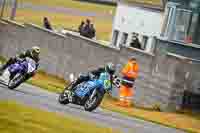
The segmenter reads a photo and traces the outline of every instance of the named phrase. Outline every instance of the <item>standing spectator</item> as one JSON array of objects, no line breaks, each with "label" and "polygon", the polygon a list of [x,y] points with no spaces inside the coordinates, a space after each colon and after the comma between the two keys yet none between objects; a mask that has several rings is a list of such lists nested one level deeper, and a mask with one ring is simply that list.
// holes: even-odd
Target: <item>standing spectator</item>
[{"label": "standing spectator", "polygon": [[90,38],[90,31],[91,23],[89,19],[87,19],[86,22],[86,24],[83,29],[83,36],[88,37],[86,38]]},{"label": "standing spectator", "polygon": [[50,23],[47,17],[44,17],[43,24],[46,29],[52,30],[52,28]]},{"label": "standing spectator", "polygon": [[131,41],[130,46],[135,48],[142,49],[141,46],[141,44],[137,36],[138,35],[134,35],[132,39],[132,43]]},{"label": "standing spectator", "polygon": [[93,24],[91,24],[90,27],[90,33],[89,31],[90,35],[90,38],[94,38],[96,35],[96,31]]},{"label": "standing spectator", "polygon": [[122,72],[121,72],[123,76],[121,85],[120,86],[120,99],[119,103],[116,103],[119,105],[129,107],[131,104],[131,99],[133,98],[134,92],[134,83],[136,79],[138,76],[139,70],[139,66],[136,59],[135,58],[131,58],[127,61],[129,62],[123,67]]},{"label": "standing spectator", "polygon": [[85,25],[85,23],[86,22],[82,21],[78,28],[78,30],[81,36],[82,34],[83,36],[83,29]]}]

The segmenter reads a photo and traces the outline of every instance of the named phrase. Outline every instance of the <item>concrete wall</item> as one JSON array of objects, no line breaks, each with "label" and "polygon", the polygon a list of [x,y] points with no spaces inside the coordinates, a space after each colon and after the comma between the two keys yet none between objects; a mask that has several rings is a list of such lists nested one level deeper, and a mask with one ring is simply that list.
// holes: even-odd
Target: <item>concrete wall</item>
[{"label": "concrete wall", "polygon": [[[199,77],[200,74],[196,74],[197,77],[191,76],[197,69],[197,65],[192,64],[194,69],[190,70],[190,64],[185,65],[185,58],[176,57],[176,56],[165,53],[166,54],[159,53],[159,46],[156,50],[155,55],[147,53],[143,51],[131,48],[123,48],[119,49],[107,46],[102,45],[92,40],[87,39],[76,35],[67,34],[66,36],[58,34],[52,32],[30,24],[20,25],[13,22],[7,21],[7,25],[0,22],[0,55],[7,57],[14,56],[16,53],[29,48],[35,45],[39,45],[42,51],[41,56],[41,62],[40,69],[44,70],[48,73],[56,75],[62,77],[68,78],[69,73],[75,72],[77,74],[80,72],[88,71],[104,64],[111,61],[116,64],[120,64],[122,66],[120,68],[127,62],[128,58],[133,56],[138,59],[140,67],[140,76],[136,82],[136,86],[134,100],[135,104],[140,106],[151,107],[156,104],[161,104],[161,108],[166,109],[173,109],[177,106],[174,106],[182,104],[179,101],[181,96],[180,93],[177,93],[178,96],[174,95],[175,90],[181,90],[184,88],[182,80],[183,75],[185,75],[185,71],[189,71],[190,75],[190,79]],[[117,95],[118,90],[114,88],[113,94]],[[183,64],[185,66],[183,70],[178,68]],[[193,85],[187,84],[188,90]]]}]

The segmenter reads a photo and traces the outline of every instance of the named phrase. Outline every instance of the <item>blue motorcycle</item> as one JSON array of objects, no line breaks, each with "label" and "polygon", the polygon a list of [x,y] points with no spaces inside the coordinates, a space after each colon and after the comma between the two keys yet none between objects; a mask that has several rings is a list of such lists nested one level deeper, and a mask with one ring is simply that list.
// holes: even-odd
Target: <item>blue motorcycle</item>
[{"label": "blue motorcycle", "polygon": [[26,57],[28,58],[22,59],[24,60],[19,60],[15,63],[9,66],[5,72],[4,72],[3,76],[5,76],[9,78],[8,81],[8,88],[11,89],[15,89],[17,87],[26,80],[27,73],[28,74],[34,72],[36,69],[36,63],[33,59]]},{"label": "blue motorcycle", "polygon": [[[105,93],[110,93],[112,85],[111,80],[110,73],[109,75],[106,71],[105,73],[102,73],[99,78],[90,78],[90,80],[85,82],[81,83],[75,87],[73,94],[74,94],[71,98],[67,95],[69,94],[71,90],[69,89],[70,85],[64,89],[64,91],[60,94],[59,99],[59,103],[63,104],[67,104],[70,103],[79,105],[84,106],[84,108],[85,110],[90,112],[94,110],[100,105]],[[72,81],[72,83],[74,82],[76,81]]]}]

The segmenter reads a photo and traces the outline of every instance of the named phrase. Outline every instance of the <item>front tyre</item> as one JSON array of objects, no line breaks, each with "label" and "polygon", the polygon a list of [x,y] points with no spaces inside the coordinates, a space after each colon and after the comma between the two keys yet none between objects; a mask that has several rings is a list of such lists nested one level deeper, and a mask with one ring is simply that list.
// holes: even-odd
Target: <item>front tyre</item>
[{"label": "front tyre", "polygon": [[58,98],[59,103],[65,105],[69,103],[68,97],[65,93],[65,91],[63,91],[59,96],[59,100]]},{"label": "front tyre", "polygon": [[10,89],[14,89],[18,87],[23,81],[24,83],[24,75],[23,75],[19,73],[18,73],[11,79],[10,80],[8,84],[8,88]]},{"label": "front tyre", "polygon": [[104,94],[98,91],[97,91],[94,97],[92,98],[88,98],[88,99],[85,103],[84,108],[85,110],[90,112],[96,109],[100,104],[104,96]]}]

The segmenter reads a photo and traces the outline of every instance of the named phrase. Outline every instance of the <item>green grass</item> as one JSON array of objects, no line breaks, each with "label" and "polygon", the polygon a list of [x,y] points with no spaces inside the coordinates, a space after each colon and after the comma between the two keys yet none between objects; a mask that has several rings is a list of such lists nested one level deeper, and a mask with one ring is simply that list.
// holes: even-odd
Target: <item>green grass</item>
[{"label": "green grass", "polygon": [[0,101],[0,108],[1,106],[0,113],[0,129],[1,133],[116,133],[116,131],[114,131],[110,128],[107,128],[99,127],[93,123],[85,122],[71,116],[62,116],[58,114],[50,112],[48,112],[36,109],[24,106],[11,101]]},{"label": "green grass", "polygon": [[[61,7],[72,8],[84,11],[89,11],[105,13],[110,14],[110,10],[111,11],[114,13],[116,9],[116,6],[108,5],[99,4],[87,2],[85,2],[77,0],[53,0],[55,1],[49,0],[44,0],[40,1],[36,0],[21,0],[19,1],[20,3],[24,2],[28,2],[37,5],[45,5],[53,7]],[[133,2],[134,2],[142,4],[147,4],[157,6],[162,6],[162,0],[124,0],[130,3]]]},{"label": "green grass", "polygon": [[116,106],[117,100],[109,97],[106,97],[103,101],[101,105],[102,108],[107,110],[120,113],[127,116],[136,118],[155,123],[169,127],[173,128],[180,129],[189,133],[198,133],[200,132],[200,128],[199,124],[200,120],[200,114],[192,114],[190,111],[186,112],[179,113],[173,112],[175,113],[169,112],[162,112],[156,111],[149,109],[133,107],[128,108]]},{"label": "green grass", "polygon": [[6,60],[7,59],[1,56],[0,57],[0,63],[4,63]]},{"label": "green grass", "polygon": [[77,9],[83,11],[88,11],[104,13],[109,14],[111,10],[114,14],[115,10],[116,7],[114,6],[106,5],[91,3],[87,2],[83,2],[76,0],[39,0],[41,1],[37,0],[19,0],[19,3],[23,3],[27,2],[37,5],[42,5],[54,7],[61,7],[72,8]]},{"label": "green grass", "polygon": [[[152,110],[143,109],[139,108],[126,108],[120,107],[116,105],[116,99],[114,99],[106,95],[102,102],[101,107],[107,110],[108,110],[120,113],[128,116],[137,118],[163,125],[179,129],[192,133],[198,133],[200,130],[200,125],[199,127],[200,119],[200,114],[194,114],[189,111],[187,112],[178,113],[160,112]],[[27,82],[31,84],[42,88],[52,92],[60,93],[64,88],[65,84],[67,84],[67,82],[61,78],[51,75],[47,74],[43,71],[39,71],[32,79]]]},{"label": "green grass", "polygon": [[63,79],[53,75],[48,74],[48,78],[47,79],[47,74],[45,72],[41,71],[39,71],[33,78],[28,81],[26,81],[30,84],[37,86],[41,88],[44,88],[49,91],[58,93],[62,92],[65,86],[65,84],[66,86],[68,82],[64,80]]},{"label": "green grass", "polygon": [[[128,108],[120,107],[116,105],[116,99],[114,99],[106,95],[103,100],[101,107],[107,110],[113,111],[116,112],[132,117],[134,117],[148,121],[149,121],[163,125],[174,128],[181,129],[188,132],[192,132],[192,133],[200,131],[200,125],[199,127],[200,119],[200,115],[198,114],[193,114],[189,112],[183,113],[176,113],[164,112],[160,112],[152,110],[147,109],[135,108],[137,107]],[[51,75],[49,76],[40,73],[34,77],[30,82],[31,82],[31,84],[41,87],[50,91],[58,93],[62,91],[64,87],[63,87],[66,82]],[[56,82],[60,84],[59,85],[57,84],[56,86]],[[55,81],[58,80],[59,82]]]},{"label": "green grass", "polygon": [[16,17],[16,21],[23,23],[33,23],[43,27],[43,18],[44,16],[48,17],[54,29],[57,28],[57,29],[62,28],[66,28],[74,30],[78,30],[78,26],[79,26],[82,20],[86,20],[86,18],[90,18],[96,29],[96,35],[98,40],[110,40],[110,38],[112,30],[112,21],[110,20],[105,20],[94,17],[75,16],[69,14],[53,13],[46,12],[40,11],[34,11],[26,9],[19,9],[17,12]]},{"label": "green grass", "polygon": [[[98,40],[104,40],[109,41],[111,36],[112,28],[112,20],[100,19],[96,17],[72,16],[74,15],[68,14],[56,13],[40,11],[35,11],[28,9],[18,9],[17,11],[17,15],[16,20],[20,22],[32,23],[36,24],[40,26],[43,26],[42,21],[44,16],[48,17],[50,20],[54,28],[58,28],[63,27],[68,29],[77,30],[78,27],[82,20],[86,20],[86,18],[90,18],[94,24],[96,29],[97,39]],[[28,2],[33,4],[36,5],[42,5],[54,7],[60,7],[73,8],[81,11],[85,11],[101,13],[109,14],[114,16],[114,15],[116,8],[115,6],[98,4],[86,2],[82,2],[77,0],[18,0],[19,4]],[[147,4],[159,5],[161,4],[161,0],[126,0],[128,1],[132,1]],[[11,12],[7,7],[4,16],[8,17]]]},{"label": "green grass", "polygon": [[[83,20],[90,19],[94,25],[96,30],[96,36],[97,40],[104,40],[109,41],[111,36],[112,30],[112,20],[110,19],[106,19],[97,17],[77,16],[71,14],[54,12],[40,11],[28,9],[19,9],[17,10],[16,19],[14,19],[20,23],[32,23],[40,26],[43,27],[43,19],[44,17],[48,17],[54,29],[59,29],[64,28],[73,30],[78,31],[78,27]],[[37,5],[58,6],[62,6],[67,7],[78,9],[82,11],[87,10],[91,12],[109,13],[110,11],[114,12],[115,8],[115,7],[103,5],[93,4],[85,2],[81,2],[72,0],[39,0],[41,1],[35,0],[19,0],[19,3],[27,1],[33,3]],[[4,18],[9,19],[11,12],[11,8],[7,7],[6,6],[4,14]]]},{"label": "green grass", "polygon": [[[199,127],[200,119],[200,114],[194,114],[189,111],[187,112],[183,111],[182,113],[160,112],[152,110],[133,107],[129,108],[120,107],[116,105],[116,99],[114,99],[106,95],[102,102],[101,107],[107,110],[108,110],[120,113],[127,116],[134,117],[148,121],[175,128],[184,130],[185,131],[193,133],[198,133],[200,130],[200,125]],[[47,74],[41,71],[40,71],[36,74],[37,75],[27,82],[31,83],[33,85],[38,86],[49,91],[58,93],[62,91],[67,83],[66,81],[59,77]]]}]

